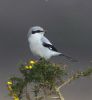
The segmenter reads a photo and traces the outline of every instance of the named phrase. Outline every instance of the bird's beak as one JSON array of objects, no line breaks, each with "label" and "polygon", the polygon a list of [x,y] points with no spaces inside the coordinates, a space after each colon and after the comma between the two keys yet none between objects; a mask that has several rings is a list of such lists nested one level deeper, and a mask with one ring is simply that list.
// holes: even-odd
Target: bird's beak
[{"label": "bird's beak", "polygon": [[47,33],[47,30],[44,30],[44,33]]}]

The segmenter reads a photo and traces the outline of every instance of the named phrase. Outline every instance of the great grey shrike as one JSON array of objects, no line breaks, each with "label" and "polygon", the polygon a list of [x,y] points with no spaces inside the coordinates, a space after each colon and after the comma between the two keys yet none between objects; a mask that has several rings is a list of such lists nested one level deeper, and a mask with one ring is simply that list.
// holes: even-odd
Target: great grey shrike
[{"label": "great grey shrike", "polygon": [[66,57],[68,59],[73,61],[74,60],[70,57],[60,52],[58,52],[58,51],[50,41],[44,36],[45,32],[45,31],[42,27],[38,26],[33,26],[35,27],[31,27],[28,32],[28,38],[29,46],[31,50],[32,53],[36,55],[41,57],[42,58],[46,59],[47,60],[51,58],[53,56],[59,56],[60,55]]}]

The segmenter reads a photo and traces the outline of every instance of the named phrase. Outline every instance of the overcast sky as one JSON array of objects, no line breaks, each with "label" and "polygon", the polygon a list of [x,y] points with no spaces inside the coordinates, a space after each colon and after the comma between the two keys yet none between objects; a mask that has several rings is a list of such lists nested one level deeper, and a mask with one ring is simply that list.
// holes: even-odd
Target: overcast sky
[{"label": "overcast sky", "polygon": [[[71,64],[72,71],[74,69],[80,70],[78,69],[84,69],[92,65],[91,60],[92,62],[92,1],[90,0],[48,0],[48,3],[47,0],[0,0],[0,100],[10,100],[6,86],[6,82],[9,78],[10,76],[15,74],[15,75],[19,74],[18,69],[19,68],[18,63],[22,61],[24,62],[28,60],[29,59],[36,59],[31,53],[28,45],[27,36],[28,31],[31,26],[35,26],[36,25],[41,26],[48,31],[46,35],[58,49],[60,51],[79,59],[80,63],[75,63]],[[92,76],[91,78],[87,78],[78,80],[74,82],[70,85],[65,88],[64,88],[63,92],[65,97],[65,100],[91,100],[92,98]],[[62,58],[60,58],[56,57],[54,60],[52,57],[52,60],[59,61],[57,60],[62,61]]]}]

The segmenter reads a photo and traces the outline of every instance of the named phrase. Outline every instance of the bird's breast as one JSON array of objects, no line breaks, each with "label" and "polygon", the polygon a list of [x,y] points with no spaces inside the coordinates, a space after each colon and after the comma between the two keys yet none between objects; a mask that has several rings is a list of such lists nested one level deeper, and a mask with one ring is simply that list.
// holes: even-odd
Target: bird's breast
[{"label": "bird's breast", "polygon": [[40,39],[37,37],[33,37],[28,39],[30,48],[32,52],[33,53],[39,55],[37,54],[41,52],[41,45],[42,47],[41,39]]}]

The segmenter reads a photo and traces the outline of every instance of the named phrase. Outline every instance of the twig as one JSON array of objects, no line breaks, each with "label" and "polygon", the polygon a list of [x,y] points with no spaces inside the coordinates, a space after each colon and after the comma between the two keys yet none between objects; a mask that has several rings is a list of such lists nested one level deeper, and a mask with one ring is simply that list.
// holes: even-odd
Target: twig
[{"label": "twig", "polygon": [[59,89],[71,82],[73,79],[74,81],[74,77],[73,76],[71,77],[61,85],[57,88]]},{"label": "twig", "polygon": [[64,98],[61,93],[59,89],[60,88],[55,87],[56,92],[58,95],[60,100],[64,100]]},{"label": "twig", "polygon": [[76,79],[82,77],[80,76],[84,76],[83,72],[79,72],[73,75],[69,78],[68,77],[68,81],[67,79],[63,84],[58,87],[58,89],[59,89],[68,84],[72,81]]},{"label": "twig", "polygon": [[27,100],[31,100],[30,96],[28,92],[28,83],[26,86],[26,98]]},{"label": "twig", "polygon": [[45,97],[43,96],[38,96],[36,97],[35,98],[35,99],[40,100],[41,100]]},{"label": "twig", "polygon": [[49,98],[55,99],[59,99],[59,97],[51,97]]}]

